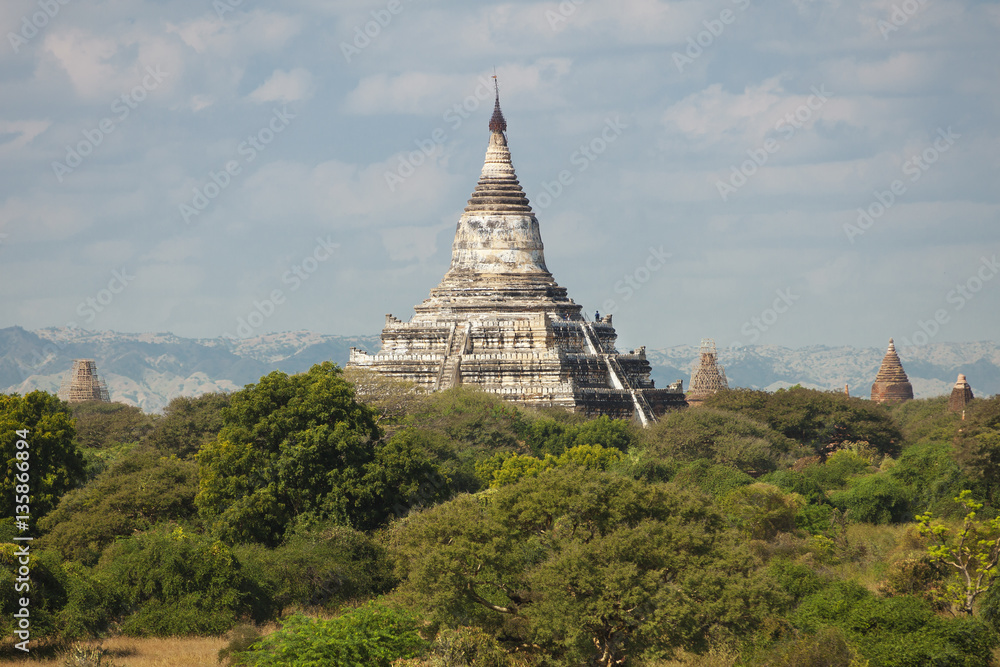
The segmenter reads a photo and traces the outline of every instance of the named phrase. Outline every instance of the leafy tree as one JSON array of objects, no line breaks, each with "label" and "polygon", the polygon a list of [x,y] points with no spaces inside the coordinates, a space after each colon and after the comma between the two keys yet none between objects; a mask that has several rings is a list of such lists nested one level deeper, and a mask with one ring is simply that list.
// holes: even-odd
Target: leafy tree
[{"label": "leafy tree", "polygon": [[981,487],[986,498],[993,500],[1000,494],[1000,395],[987,399],[977,399],[970,404],[966,412],[966,420],[959,429],[953,441],[953,448],[955,459],[964,473]]},{"label": "leafy tree", "polygon": [[824,456],[850,442],[867,442],[882,454],[896,455],[900,447],[903,436],[885,408],[862,399],[847,396],[839,392],[824,392],[797,387],[771,393],[757,390],[737,389],[718,392],[706,400],[705,406],[736,412],[746,417],[764,422],[787,437],[810,448],[816,453]]},{"label": "leafy tree", "polygon": [[777,487],[769,484],[759,482],[731,490],[721,501],[722,510],[732,519],[737,529],[750,539],[771,539],[781,532],[792,532],[796,527],[795,517],[805,504],[805,500],[797,494],[786,494]]},{"label": "leafy tree", "polygon": [[977,513],[984,506],[972,499],[970,490],[963,490],[954,500],[966,509],[966,515],[959,530],[954,531],[940,522],[932,522],[932,515],[927,512],[917,517],[920,534],[930,541],[928,553],[934,561],[954,570],[954,577],[947,587],[947,600],[957,609],[966,614],[973,614],[975,600],[990,587],[1000,574],[997,566],[1000,559],[1000,516],[986,522],[977,519]]},{"label": "leafy tree", "polygon": [[639,434],[636,426],[628,421],[601,416],[581,423],[569,424],[543,417],[532,421],[527,431],[526,441],[532,452],[537,456],[548,454],[558,456],[570,448],[586,445],[595,445],[624,452],[629,450],[639,441]]},{"label": "leafy tree", "polygon": [[43,519],[38,526],[47,533],[43,538],[44,544],[55,548],[67,559],[90,564],[96,563],[102,551],[117,538],[148,530],[161,521],[191,518],[196,514],[194,499],[198,489],[197,463],[165,457],[155,450],[144,447],[130,452],[84,487],[73,490],[62,497],[57,508]]},{"label": "leafy tree", "polygon": [[825,491],[840,489],[846,486],[852,477],[863,474],[870,473],[876,470],[867,461],[851,450],[840,450],[832,454],[823,463],[817,462],[803,468],[802,473],[806,478],[815,482]]},{"label": "leafy tree", "polygon": [[878,524],[896,523],[908,521],[912,517],[909,499],[904,488],[887,474],[878,473],[850,479],[846,490],[830,493],[830,502],[836,507],[849,512],[850,521]]},{"label": "leafy tree", "polygon": [[36,521],[52,509],[61,495],[83,481],[85,474],[82,454],[73,441],[75,433],[67,405],[54,395],[40,391],[34,391],[22,397],[17,394],[0,395],[0,435],[3,439],[3,476],[0,485],[0,514],[5,517],[30,513],[31,521]]},{"label": "leafy tree", "polygon": [[75,422],[76,440],[80,446],[95,449],[103,449],[126,443],[140,442],[153,427],[153,418],[137,407],[115,402],[111,403],[95,401],[70,404],[70,411]]},{"label": "leafy tree", "polygon": [[427,651],[428,643],[418,635],[419,618],[403,609],[372,602],[332,619],[312,619],[297,614],[286,620],[282,628],[266,637],[240,656],[247,665],[265,667],[312,667],[317,665],[342,666],[390,667],[395,660],[415,657]]},{"label": "leafy tree", "polygon": [[715,464],[707,459],[700,459],[681,466],[673,477],[671,481],[679,486],[699,489],[703,492],[715,498],[721,498],[734,489],[753,483],[754,479],[746,473],[727,465]]},{"label": "leafy tree", "polygon": [[234,546],[234,553],[248,575],[253,578],[262,595],[274,605],[275,612],[280,616],[287,608],[334,607],[346,602],[388,592],[396,582],[384,547],[371,537],[345,526],[328,525],[299,529],[289,536],[285,543],[273,549],[256,544]]},{"label": "leafy tree", "polygon": [[477,472],[484,480],[489,480],[489,485],[495,488],[515,483],[523,477],[537,476],[543,471],[558,467],[575,466],[596,470],[606,470],[622,459],[622,454],[619,450],[598,445],[579,445],[566,450],[558,457],[548,454],[541,458],[523,455],[510,455],[498,454],[477,464]]},{"label": "leafy tree", "polygon": [[908,447],[903,451],[898,460],[887,472],[888,476],[903,486],[914,510],[932,511],[937,516],[953,516],[962,508],[956,508],[953,498],[966,488],[985,495],[986,491],[985,486],[967,477],[954,459],[951,442],[925,441]]},{"label": "leafy tree", "polygon": [[493,394],[472,387],[460,386],[445,391],[435,392],[424,396],[406,420],[408,425],[441,433],[463,450],[472,454],[493,453],[497,451],[517,451],[528,453],[523,442],[530,423],[522,410]]},{"label": "leafy tree", "polygon": [[391,542],[403,593],[437,623],[472,625],[499,630],[520,642],[538,646],[556,664],[615,665],[648,649],[665,650],[680,646],[702,647],[711,628],[752,629],[772,603],[774,587],[756,576],[752,556],[729,545],[723,520],[702,500],[669,485],[650,485],[615,474],[569,466],[555,468],[479,497],[462,496],[394,525]]},{"label": "leafy tree", "polygon": [[795,450],[794,443],[766,425],[741,414],[705,408],[671,413],[643,433],[646,451],[652,457],[692,461],[699,459],[709,459],[717,463],[737,468],[745,472],[761,473],[776,469],[779,460]]},{"label": "leafy tree", "polygon": [[174,397],[164,409],[164,415],[156,421],[147,439],[147,443],[165,453],[184,458],[192,456],[204,445],[216,436],[223,426],[222,410],[229,406],[231,395],[224,393],[207,393],[195,398],[187,397]]},{"label": "leafy tree", "polygon": [[429,495],[424,493],[424,482],[441,477],[430,456],[411,440],[401,439],[377,442],[381,435],[372,410],[356,402],[351,385],[342,378],[340,370],[328,361],[294,377],[277,371],[231,396],[230,406],[223,411],[224,425],[217,438],[199,451],[200,489],[195,501],[203,518],[228,542],[258,541],[274,547],[296,522],[314,523],[330,521],[369,530],[384,523],[399,507],[430,503],[450,494],[446,484]]},{"label": "leafy tree", "polygon": [[5,638],[16,637],[14,631],[19,629],[19,619],[14,617],[15,613],[22,614],[20,598],[28,598],[30,603],[28,607],[28,637],[22,636],[13,641],[19,642],[29,638],[33,641],[57,636],[59,627],[57,619],[58,613],[67,604],[66,575],[57,553],[44,550],[35,550],[29,546],[30,560],[30,573],[27,578],[17,571],[23,564],[23,543],[3,542],[0,546],[0,629]]},{"label": "leafy tree", "polygon": [[225,633],[240,617],[257,615],[257,621],[266,618],[267,605],[261,603],[255,585],[228,547],[213,538],[195,533],[179,525],[161,524],[157,528],[117,542],[105,551],[97,569],[99,577],[110,585],[114,598],[122,602],[116,611],[123,633],[133,636],[211,635]]},{"label": "leafy tree", "polygon": [[859,584],[852,582],[835,582],[804,599],[790,618],[797,628],[812,633],[831,626],[840,629],[863,658],[880,667],[922,667],[929,665],[972,667],[990,664],[992,651],[998,640],[991,628],[975,618],[946,619],[935,614],[929,603],[911,596],[877,598]]},{"label": "leafy tree", "polygon": [[958,427],[962,426],[960,414],[947,410],[949,396],[945,395],[933,398],[910,400],[888,406],[893,417],[899,426],[905,442],[910,446],[935,442],[951,442]]},{"label": "leafy tree", "polygon": [[350,367],[343,370],[344,378],[354,386],[357,400],[367,405],[375,411],[379,425],[383,428],[402,423],[406,416],[414,410],[420,402],[426,391],[415,383],[391,377],[373,370],[359,367]]}]

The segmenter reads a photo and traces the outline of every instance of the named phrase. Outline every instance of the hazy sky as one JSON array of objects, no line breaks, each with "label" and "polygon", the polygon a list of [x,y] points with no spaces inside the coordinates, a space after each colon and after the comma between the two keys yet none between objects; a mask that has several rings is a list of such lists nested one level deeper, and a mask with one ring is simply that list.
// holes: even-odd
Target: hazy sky
[{"label": "hazy sky", "polygon": [[695,344],[710,336],[722,346],[756,343],[884,346],[890,336],[901,342],[995,340],[1000,322],[1000,136],[1000,6],[995,2],[931,0],[824,0],[680,2],[587,0],[552,2],[171,0],[3,0],[0,14],[0,326],[62,326],[209,337],[305,329],[332,334],[377,334],[387,312],[406,319],[448,268],[454,227],[480,174],[492,105],[491,75],[496,68],[515,168],[540,221],[548,268],[584,309],[614,313],[621,347]]}]

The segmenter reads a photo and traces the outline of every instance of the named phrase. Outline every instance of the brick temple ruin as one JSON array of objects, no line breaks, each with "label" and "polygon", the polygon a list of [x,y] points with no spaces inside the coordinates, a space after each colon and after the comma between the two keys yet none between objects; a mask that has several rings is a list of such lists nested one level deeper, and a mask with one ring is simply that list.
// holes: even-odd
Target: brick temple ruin
[{"label": "brick temple ruin", "polygon": [[871,392],[871,400],[880,403],[897,403],[914,398],[913,390],[896,352],[893,339],[890,338],[887,351],[883,359]]},{"label": "brick temple ruin", "polygon": [[70,373],[64,378],[58,393],[60,398],[70,403],[76,403],[90,401],[110,402],[109,392],[104,381],[97,372],[96,362],[91,359],[75,359]]},{"label": "brick temple ruin", "polygon": [[959,374],[955,385],[950,396],[948,407],[949,411],[958,412],[964,412],[965,408],[974,398],[973,392],[964,374]]},{"label": "brick temple ruin", "polygon": [[590,322],[546,268],[538,221],[516,177],[507,143],[506,126],[497,95],[494,111],[489,123],[490,137],[481,176],[457,225],[449,270],[408,322],[387,314],[380,351],[374,355],[352,348],[348,366],[366,368],[437,391],[467,383],[521,404],[538,407],[560,407],[585,414],[637,419],[645,426],[670,409],[686,406],[681,380],[666,388],[655,388],[644,347],[622,354],[615,347],[617,335],[610,314]]},{"label": "brick temple ruin", "polygon": [[725,374],[725,369],[717,363],[717,354],[715,342],[711,339],[703,339],[701,343],[699,362],[693,373],[687,396],[687,400],[690,406],[700,405],[710,396],[721,390],[728,389],[728,381]]}]

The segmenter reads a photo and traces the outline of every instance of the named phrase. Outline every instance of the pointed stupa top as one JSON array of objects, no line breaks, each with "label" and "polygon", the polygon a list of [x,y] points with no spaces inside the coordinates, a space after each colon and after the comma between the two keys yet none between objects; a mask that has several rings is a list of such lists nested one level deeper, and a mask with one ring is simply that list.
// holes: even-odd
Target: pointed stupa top
[{"label": "pointed stupa top", "polygon": [[505,135],[507,124],[500,108],[497,85],[495,108],[489,123],[491,134],[480,179],[465,209],[467,213],[479,212],[497,214],[519,214],[532,215],[532,209],[516,177]]},{"label": "pointed stupa top", "polygon": [[515,173],[505,135],[507,124],[500,109],[498,87],[495,107],[489,126],[491,133],[480,178],[459,221],[453,246],[452,259],[449,275],[457,273],[487,275],[506,274],[535,275],[548,281],[552,279],[545,265],[544,251],[537,220]]},{"label": "pointed stupa top", "polygon": [[489,123],[489,128],[492,133],[502,133],[506,131],[507,127],[506,122],[501,110],[499,102],[499,97],[498,84],[496,75],[494,75],[495,90],[496,94],[494,111]]},{"label": "pointed stupa top", "polygon": [[872,389],[871,400],[879,402],[896,402],[913,398],[913,390],[896,352],[893,339],[890,338],[887,351],[883,359]]},{"label": "pointed stupa top", "polygon": [[893,339],[890,337],[887,351],[884,357],[879,371],[876,378],[876,382],[908,382],[908,378],[902,366],[895,348]]}]

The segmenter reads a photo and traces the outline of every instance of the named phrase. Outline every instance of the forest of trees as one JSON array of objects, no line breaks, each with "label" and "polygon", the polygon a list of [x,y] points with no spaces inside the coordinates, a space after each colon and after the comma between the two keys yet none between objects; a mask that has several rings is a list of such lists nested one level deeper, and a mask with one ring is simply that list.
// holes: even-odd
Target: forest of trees
[{"label": "forest of trees", "polygon": [[[736,389],[715,394],[703,406],[669,414],[648,429],[604,417],[590,420],[561,410],[526,410],[469,387],[425,395],[404,384],[326,363],[297,376],[274,372],[236,393],[174,399],[160,416],[121,404],[66,404],[47,392],[0,396],[5,469],[0,484],[0,656],[14,659],[18,527],[14,522],[19,470],[31,465],[31,638],[55,646],[112,634],[136,636],[225,635],[231,640],[219,657],[225,665],[352,665],[426,667],[630,666],[979,666],[1000,663],[1000,584],[995,585],[1000,536],[1000,397],[974,400],[963,416],[947,411],[947,396],[884,407],[865,400],[795,387],[774,392]],[[17,431],[30,433],[29,454],[18,456]]]}]

